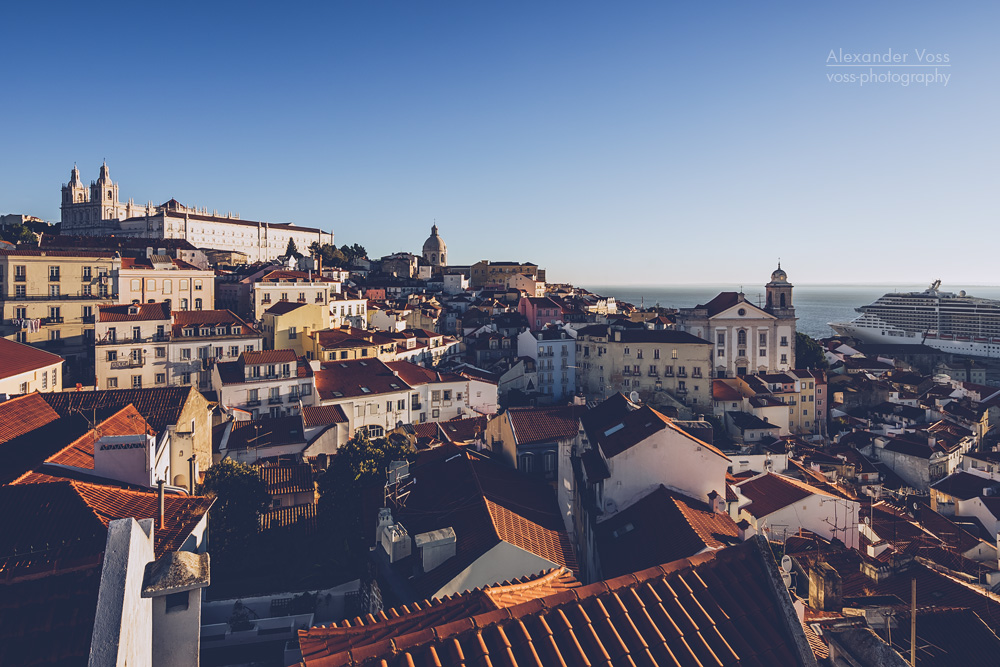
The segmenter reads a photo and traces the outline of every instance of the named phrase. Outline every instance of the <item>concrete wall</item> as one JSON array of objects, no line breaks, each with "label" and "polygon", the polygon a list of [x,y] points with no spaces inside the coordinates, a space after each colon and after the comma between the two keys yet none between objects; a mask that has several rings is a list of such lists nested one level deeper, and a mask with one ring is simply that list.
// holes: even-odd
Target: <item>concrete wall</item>
[{"label": "concrete wall", "polygon": [[141,597],[145,565],[154,559],[153,534],[153,520],[144,520],[141,524],[129,518],[112,521],[109,526],[88,665],[98,667],[151,665],[152,659],[152,601]]},{"label": "concrete wall", "polygon": [[[814,494],[763,517],[756,518],[741,510],[741,517],[745,517],[759,533],[777,541],[784,541],[786,537],[796,534],[800,528],[809,530],[827,539],[837,538],[843,541],[849,548],[858,548],[860,543],[858,526],[859,514],[859,502],[824,495]],[[835,525],[842,530],[834,531]]]},{"label": "concrete wall", "polygon": [[[719,493],[725,493],[725,474],[731,462],[728,458],[721,456],[696,440],[667,427],[638,444],[610,459],[607,464],[612,477],[605,481],[603,497],[605,516],[625,509],[662,484],[704,502],[708,502],[708,494],[713,490]],[[615,512],[609,512],[608,500],[612,501]]]},{"label": "concrete wall", "polygon": [[540,572],[557,566],[557,564],[506,542],[501,541],[459,574],[439,589],[432,597],[437,598],[505,581]]},{"label": "concrete wall", "polygon": [[202,588],[186,591],[188,605],[183,609],[177,608],[167,611],[165,602],[169,596],[162,595],[151,599],[154,619],[152,637],[153,667],[188,667],[199,664]]}]

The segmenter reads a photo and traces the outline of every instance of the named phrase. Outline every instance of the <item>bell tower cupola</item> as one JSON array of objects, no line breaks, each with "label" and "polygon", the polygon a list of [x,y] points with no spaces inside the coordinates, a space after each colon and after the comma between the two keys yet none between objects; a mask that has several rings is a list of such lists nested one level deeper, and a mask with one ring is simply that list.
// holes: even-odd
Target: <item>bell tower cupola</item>
[{"label": "bell tower cupola", "polygon": [[765,286],[766,292],[766,311],[779,316],[794,316],[794,308],[792,300],[792,293],[793,285],[789,283],[786,272],[782,269],[779,260],[777,269],[772,273],[770,282]]}]

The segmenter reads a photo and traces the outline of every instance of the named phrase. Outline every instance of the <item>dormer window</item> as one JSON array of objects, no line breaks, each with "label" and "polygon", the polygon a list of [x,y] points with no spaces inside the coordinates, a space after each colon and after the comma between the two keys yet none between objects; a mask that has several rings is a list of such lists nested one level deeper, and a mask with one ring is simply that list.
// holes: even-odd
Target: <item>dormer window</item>
[{"label": "dormer window", "polygon": [[134,305],[129,307],[128,312],[129,315],[138,315],[139,313],[139,307]]},{"label": "dormer window", "polygon": [[200,330],[200,335],[203,336],[207,336],[211,335],[211,330],[207,327],[202,327]]},{"label": "dormer window", "polygon": [[182,333],[184,337],[191,337],[195,335],[194,330],[194,329],[189,327],[184,329],[183,328]]},{"label": "dormer window", "polygon": [[238,335],[240,332],[240,327],[236,326],[237,325],[232,325],[230,328],[230,335]]}]

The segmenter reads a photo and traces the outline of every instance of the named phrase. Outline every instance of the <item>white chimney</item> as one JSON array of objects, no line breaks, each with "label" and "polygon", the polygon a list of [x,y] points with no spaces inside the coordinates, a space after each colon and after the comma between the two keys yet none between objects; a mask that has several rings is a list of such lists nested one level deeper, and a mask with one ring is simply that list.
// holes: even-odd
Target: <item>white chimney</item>
[{"label": "white chimney", "polygon": [[409,556],[412,548],[410,537],[407,531],[402,525],[397,523],[384,527],[381,540],[382,546],[389,558],[389,563],[395,563]]},{"label": "white chimney", "polygon": [[414,539],[421,561],[424,573],[434,569],[456,554],[456,534],[452,527],[441,529],[416,535]]},{"label": "white chimney", "polygon": [[381,543],[383,531],[385,527],[392,525],[393,521],[391,508],[385,507],[379,509],[375,536],[375,543],[376,545]]}]

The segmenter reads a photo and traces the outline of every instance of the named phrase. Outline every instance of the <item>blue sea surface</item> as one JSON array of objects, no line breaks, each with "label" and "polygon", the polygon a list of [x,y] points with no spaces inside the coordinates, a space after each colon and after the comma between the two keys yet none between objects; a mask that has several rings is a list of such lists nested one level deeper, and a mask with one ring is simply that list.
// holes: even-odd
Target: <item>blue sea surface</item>
[{"label": "blue sea surface", "polygon": [[[926,290],[929,283],[920,285],[798,285],[793,288],[793,302],[798,320],[797,329],[815,338],[827,337],[835,334],[827,323],[853,320],[858,314],[855,309],[871,303],[888,292],[909,292]],[[625,286],[582,286],[587,290],[603,296],[612,296],[617,300],[647,307],[657,305],[668,308],[686,308],[706,303],[722,291],[739,291],[740,285],[710,285],[642,286],[629,285]],[[1000,300],[1000,286],[976,286],[942,285],[942,290],[956,293],[963,289],[971,296]],[[743,285],[743,290],[749,302],[762,305],[765,297],[764,285]]]}]

